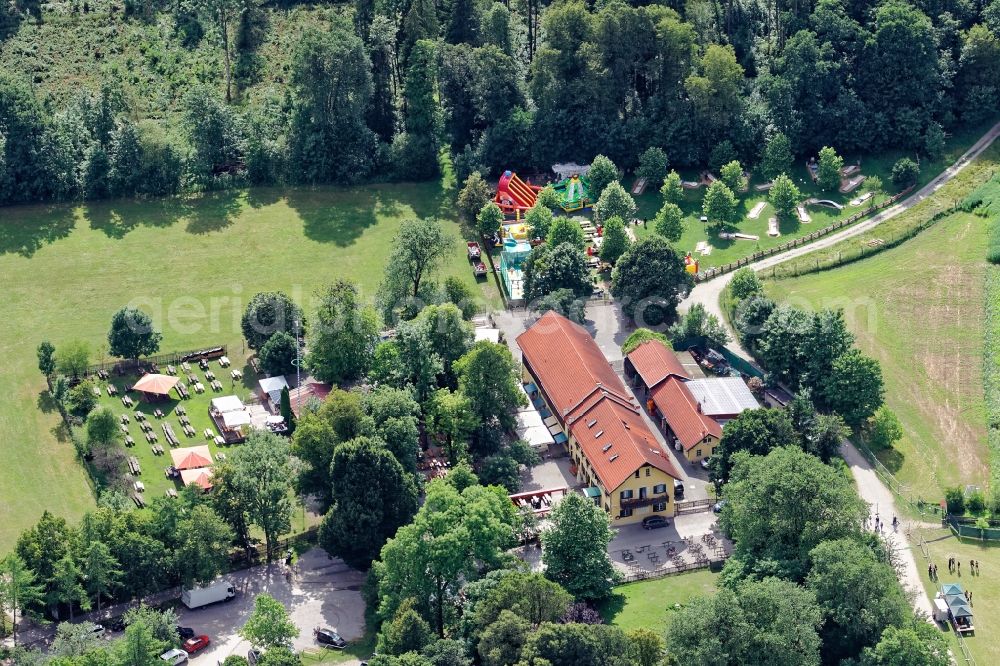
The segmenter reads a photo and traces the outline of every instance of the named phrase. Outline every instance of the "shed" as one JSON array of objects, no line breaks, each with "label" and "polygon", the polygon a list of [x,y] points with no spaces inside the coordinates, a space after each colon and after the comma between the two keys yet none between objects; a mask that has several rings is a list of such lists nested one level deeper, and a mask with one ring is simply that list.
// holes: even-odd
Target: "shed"
[{"label": "shed", "polygon": [[262,379],[258,382],[262,396],[265,397],[274,405],[280,404],[280,398],[282,390],[290,388],[284,376],[279,375]]}]

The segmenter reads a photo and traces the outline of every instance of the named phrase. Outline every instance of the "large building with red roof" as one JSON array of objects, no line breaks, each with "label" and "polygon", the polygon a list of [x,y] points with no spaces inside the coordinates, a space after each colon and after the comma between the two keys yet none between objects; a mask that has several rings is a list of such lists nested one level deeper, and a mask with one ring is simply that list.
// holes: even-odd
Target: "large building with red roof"
[{"label": "large building with red roof", "polygon": [[657,421],[668,441],[673,442],[689,462],[697,463],[712,456],[721,440],[723,423],[735,417],[744,410],[760,407],[741,377],[719,377],[691,379],[674,352],[659,340],[652,339],[643,342],[625,357],[625,371],[647,400],[646,409]]},{"label": "large building with red roof", "polygon": [[647,425],[638,405],[590,335],[584,328],[553,312],[548,312],[517,338],[523,360],[523,378],[530,392],[536,391],[567,437],[566,443],[580,480],[588,485],[588,494],[609,513],[617,524],[630,524],[652,514],[673,515],[673,483],[682,477]]}]

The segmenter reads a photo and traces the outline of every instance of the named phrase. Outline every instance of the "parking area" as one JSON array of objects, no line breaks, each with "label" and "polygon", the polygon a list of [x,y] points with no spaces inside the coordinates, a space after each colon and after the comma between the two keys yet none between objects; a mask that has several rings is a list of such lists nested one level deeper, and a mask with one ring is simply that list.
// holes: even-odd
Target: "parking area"
[{"label": "parking area", "polygon": [[256,567],[224,577],[239,593],[234,600],[197,610],[179,609],[179,623],[194,629],[197,634],[208,634],[211,640],[210,647],[191,658],[193,662],[207,664],[222,661],[231,654],[245,655],[251,646],[237,634],[252,612],[255,598],[262,593],[268,593],[284,604],[300,632],[292,647],[298,651],[316,646],[312,631],[319,626],[335,629],[348,642],[360,639],[364,634],[364,604],[360,591],[365,575],[348,567],[338,559],[332,559],[321,549],[315,548],[302,555],[296,564],[290,580],[286,577],[284,566],[280,564]]}]

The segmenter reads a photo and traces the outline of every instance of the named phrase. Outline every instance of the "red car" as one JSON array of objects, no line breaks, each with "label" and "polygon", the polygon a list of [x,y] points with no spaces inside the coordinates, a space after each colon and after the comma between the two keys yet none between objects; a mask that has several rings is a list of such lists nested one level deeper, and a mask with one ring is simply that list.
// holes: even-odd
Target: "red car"
[{"label": "red car", "polygon": [[209,645],[210,641],[209,637],[206,635],[199,635],[188,639],[181,645],[184,651],[191,655],[201,651]]}]

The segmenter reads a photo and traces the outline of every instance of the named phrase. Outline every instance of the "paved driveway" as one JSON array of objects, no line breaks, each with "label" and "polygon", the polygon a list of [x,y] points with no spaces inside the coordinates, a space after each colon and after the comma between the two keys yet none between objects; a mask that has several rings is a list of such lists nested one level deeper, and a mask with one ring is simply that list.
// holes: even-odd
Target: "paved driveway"
[{"label": "paved driveway", "polygon": [[301,633],[293,644],[296,651],[316,646],[312,633],[314,627],[323,626],[335,629],[348,641],[359,639],[364,635],[364,604],[360,592],[366,574],[347,567],[341,560],[329,558],[323,550],[316,548],[305,553],[297,562],[291,582],[286,579],[283,566],[279,564],[258,567],[224,577],[239,591],[237,597],[232,601],[197,610],[179,609],[180,624],[210,636],[212,642],[208,649],[193,658],[192,663],[208,666],[222,661],[231,654],[245,655],[251,646],[237,634],[251,613],[256,595],[267,592],[284,604]]}]

